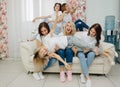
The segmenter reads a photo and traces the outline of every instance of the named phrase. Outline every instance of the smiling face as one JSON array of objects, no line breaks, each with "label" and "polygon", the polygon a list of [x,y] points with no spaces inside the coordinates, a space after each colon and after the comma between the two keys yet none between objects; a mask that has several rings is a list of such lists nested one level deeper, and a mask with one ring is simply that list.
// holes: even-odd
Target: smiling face
[{"label": "smiling face", "polygon": [[42,27],[40,31],[43,36],[46,36],[48,34],[48,30],[44,27]]},{"label": "smiling face", "polygon": [[69,34],[72,32],[72,27],[70,23],[68,22],[65,27],[65,31],[68,35]]},{"label": "smiling face", "polygon": [[56,11],[60,11],[60,4],[56,3],[54,7],[55,12]]},{"label": "smiling face", "polygon": [[50,31],[50,29],[48,23],[44,22],[41,22],[39,25],[38,30],[38,34],[39,32],[40,36],[46,36]]},{"label": "smiling face", "polygon": [[90,32],[90,36],[93,37],[95,37],[96,36],[96,32],[94,28],[91,28]]},{"label": "smiling face", "polygon": [[64,34],[67,35],[74,35],[75,31],[76,31],[75,26],[73,22],[67,22],[64,28]]}]

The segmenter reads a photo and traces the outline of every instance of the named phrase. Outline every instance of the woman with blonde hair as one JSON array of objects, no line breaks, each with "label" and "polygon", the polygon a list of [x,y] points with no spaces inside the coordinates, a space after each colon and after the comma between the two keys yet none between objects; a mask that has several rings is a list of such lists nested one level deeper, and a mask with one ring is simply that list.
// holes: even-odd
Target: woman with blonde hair
[{"label": "woman with blonde hair", "polygon": [[[61,59],[62,57],[64,61],[66,57],[66,61],[71,67],[70,69],[66,69],[66,72],[65,69],[64,64],[61,62],[59,62],[60,70],[60,78],[61,82],[65,82],[66,80],[65,72],[67,76],[67,80],[70,81],[72,81],[72,63],[73,58],[74,54],[72,50],[73,47],[71,43],[70,45],[69,42],[67,46],[65,49],[60,49],[59,47],[55,50],[59,49],[59,51],[57,51],[57,55],[58,53],[61,57]],[[63,33],[62,31],[59,35],[67,36],[68,38],[73,37],[76,31],[76,29],[74,23],[70,21],[66,22],[65,26],[63,28]]]}]

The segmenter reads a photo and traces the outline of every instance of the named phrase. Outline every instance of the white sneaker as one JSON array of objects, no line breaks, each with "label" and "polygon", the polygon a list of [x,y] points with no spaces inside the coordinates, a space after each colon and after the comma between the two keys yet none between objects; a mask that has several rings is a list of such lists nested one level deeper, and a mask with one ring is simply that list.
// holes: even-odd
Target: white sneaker
[{"label": "white sneaker", "polygon": [[82,84],[83,83],[87,82],[86,81],[84,74],[81,74],[80,76]]},{"label": "white sneaker", "polygon": [[116,64],[115,63],[113,60],[111,63],[112,66]]},{"label": "white sneaker", "polygon": [[38,74],[39,73],[33,73],[33,77],[37,80],[40,80],[40,78]]},{"label": "white sneaker", "polygon": [[86,83],[86,87],[91,87],[91,80],[87,80]]},{"label": "white sneaker", "polygon": [[40,79],[44,79],[45,78],[43,74],[41,73],[43,72],[39,72],[39,75]]}]

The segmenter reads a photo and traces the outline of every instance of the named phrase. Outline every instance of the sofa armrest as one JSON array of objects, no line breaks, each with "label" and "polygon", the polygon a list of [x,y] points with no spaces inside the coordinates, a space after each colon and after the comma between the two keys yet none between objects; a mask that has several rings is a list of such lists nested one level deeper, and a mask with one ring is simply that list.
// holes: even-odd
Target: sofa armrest
[{"label": "sofa armrest", "polygon": [[30,53],[28,54],[33,55],[36,49],[37,49],[36,40],[33,41],[21,42],[20,47],[25,49]]},{"label": "sofa armrest", "polygon": [[21,42],[20,47],[20,49],[22,61],[27,63],[28,62],[33,62],[33,58],[35,50],[37,49],[36,40],[33,41]]},{"label": "sofa armrest", "polygon": [[115,48],[114,44],[109,43],[105,42],[102,42],[101,44],[103,51],[108,50],[113,52],[114,53],[113,57],[114,56],[118,57],[118,55],[115,49]]},{"label": "sofa armrest", "polygon": [[105,42],[101,42],[101,45],[104,50],[111,48],[114,48],[115,50],[115,46],[113,44]]}]

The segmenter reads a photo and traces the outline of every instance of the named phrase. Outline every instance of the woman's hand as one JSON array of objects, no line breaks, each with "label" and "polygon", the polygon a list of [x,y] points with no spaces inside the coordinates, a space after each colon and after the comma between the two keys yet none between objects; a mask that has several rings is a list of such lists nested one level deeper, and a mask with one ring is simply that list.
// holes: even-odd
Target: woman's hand
[{"label": "woman's hand", "polygon": [[93,51],[94,51],[97,56],[98,54],[98,47],[95,47]]},{"label": "woman's hand", "polygon": [[33,22],[37,21],[36,20],[35,17],[32,21]]},{"label": "woman's hand", "polygon": [[66,9],[63,13],[65,13],[63,14],[67,13]]},{"label": "woman's hand", "polygon": [[91,50],[89,48],[85,48],[84,51],[84,53],[86,53]]},{"label": "woman's hand", "polygon": [[74,56],[76,56],[77,52],[77,48],[74,46],[71,48],[74,53]]},{"label": "woman's hand", "polygon": [[60,49],[58,45],[56,44],[54,49],[55,51],[55,52],[59,50]]},{"label": "woman's hand", "polygon": [[71,70],[71,68],[69,64],[67,63],[65,63],[65,65],[66,69]]}]

